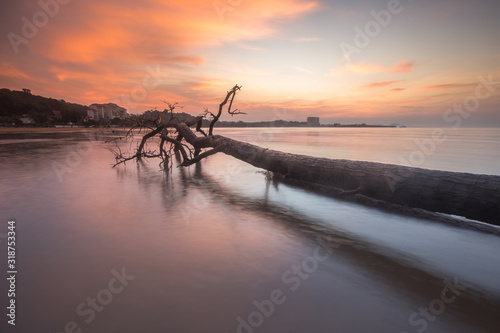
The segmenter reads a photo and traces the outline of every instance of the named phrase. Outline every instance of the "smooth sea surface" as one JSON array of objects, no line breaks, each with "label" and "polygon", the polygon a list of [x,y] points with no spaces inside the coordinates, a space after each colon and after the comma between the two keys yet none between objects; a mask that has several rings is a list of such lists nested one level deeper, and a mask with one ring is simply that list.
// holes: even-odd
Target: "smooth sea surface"
[{"label": "smooth sea surface", "polygon": [[[128,163],[112,168],[114,156],[109,149],[127,151],[136,147],[136,143],[106,143],[105,139],[119,137],[117,132],[78,129],[63,130],[0,130],[0,267],[3,277],[0,283],[0,332],[45,332],[146,333],[150,332],[199,333],[347,333],[382,332],[395,333],[500,332],[500,237],[431,221],[398,215],[316,194],[270,181],[254,167],[223,154],[214,155],[191,167],[162,172],[156,160]],[[433,169],[495,175],[500,175],[500,129],[368,128],[216,128],[215,133],[280,151],[332,158],[372,161]],[[16,326],[7,324],[8,289],[7,274],[7,227],[10,220],[16,221]]]}]

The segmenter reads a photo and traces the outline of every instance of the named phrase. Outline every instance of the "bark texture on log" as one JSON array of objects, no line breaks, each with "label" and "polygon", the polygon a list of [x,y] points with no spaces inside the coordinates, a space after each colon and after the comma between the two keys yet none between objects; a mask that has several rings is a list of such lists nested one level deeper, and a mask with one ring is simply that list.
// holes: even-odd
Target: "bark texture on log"
[{"label": "bark texture on log", "polygon": [[176,128],[186,141],[196,148],[215,148],[219,151],[253,165],[291,179],[338,188],[350,194],[358,193],[375,199],[427,210],[461,216],[471,219],[500,225],[500,176],[494,176],[431,170],[370,162],[343,160],[335,160],[281,152],[264,148],[218,135],[199,137],[184,124],[179,124]]}]

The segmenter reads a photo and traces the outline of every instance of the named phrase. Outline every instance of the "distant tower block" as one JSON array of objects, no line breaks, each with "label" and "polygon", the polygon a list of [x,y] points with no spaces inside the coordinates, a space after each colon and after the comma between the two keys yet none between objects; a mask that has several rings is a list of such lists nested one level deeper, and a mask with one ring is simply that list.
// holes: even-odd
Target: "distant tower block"
[{"label": "distant tower block", "polygon": [[320,126],[320,122],[319,117],[308,117],[307,120],[307,125],[311,127],[318,127]]}]

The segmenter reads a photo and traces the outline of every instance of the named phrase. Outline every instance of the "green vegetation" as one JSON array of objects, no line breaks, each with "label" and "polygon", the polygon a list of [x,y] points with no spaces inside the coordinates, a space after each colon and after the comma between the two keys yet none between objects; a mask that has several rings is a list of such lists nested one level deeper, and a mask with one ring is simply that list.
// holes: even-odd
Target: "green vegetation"
[{"label": "green vegetation", "polygon": [[21,119],[24,114],[35,121],[33,125],[42,126],[50,126],[56,124],[77,123],[83,123],[86,114],[87,106],[73,103],[69,103],[63,100],[59,100],[33,95],[29,92],[17,91],[12,91],[8,89],[0,89],[0,124],[5,125],[23,125]]}]

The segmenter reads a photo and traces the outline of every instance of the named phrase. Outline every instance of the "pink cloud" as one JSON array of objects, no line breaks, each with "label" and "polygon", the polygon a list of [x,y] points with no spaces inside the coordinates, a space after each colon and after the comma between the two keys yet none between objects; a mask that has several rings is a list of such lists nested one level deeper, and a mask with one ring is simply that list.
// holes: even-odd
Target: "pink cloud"
[{"label": "pink cloud", "polygon": [[0,76],[14,78],[31,79],[29,75],[23,71],[17,68],[14,64],[7,62],[0,62]]},{"label": "pink cloud", "polygon": [[401,60],[390,67],[383,66],[375,63],[367,63],[363,62],[357,63],[348,63],[341,68],[332,69],[331,74],[333,76],[342,76],[346,74],[352,73],[358,75],[365,75],[384,72],[395,73],[411,73],[415,65],[413,61]]},{"label": "pink cloud", "polygon": [[476,84],[478,83],[453,83],[449,84],[442,84],[426,86],[421,87],[420,89],[425,90],[433,90],[452,89],[456,89],[473,88],[478,85]]},{"label": "pink cloud", "polygon": [[295,42],[308,42],[319,41],[323,40],[323,38],[311,37],[303,37],[301,38],[296,38],[292,40]]},{"label": "pink cloud", "polygon": [[393,66],[390,70],[390,72],[397,73],[411,73],[415,64],[414,65],[414,61],[401,60]]},{"label": "pink cloud", "polygon": [[375,88],[388,86],[394,84],[401,82],[400,80],[398,81],[394,81],[378,82],[372,83],[364,86],[364,87],[371,88]]}]

